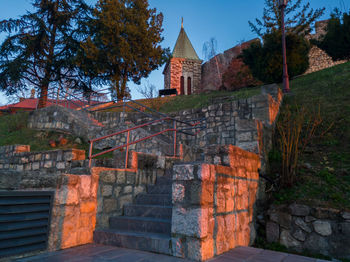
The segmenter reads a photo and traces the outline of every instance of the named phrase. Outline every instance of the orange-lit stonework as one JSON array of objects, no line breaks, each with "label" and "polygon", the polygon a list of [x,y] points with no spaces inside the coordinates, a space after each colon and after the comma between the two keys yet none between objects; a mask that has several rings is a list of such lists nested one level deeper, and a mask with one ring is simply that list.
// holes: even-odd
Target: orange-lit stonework
[{"label": "orange-lit stonework", "polygon": [[260,162],[258,155],[243,150],[234,146],[216,146],[209,149],[206,153],[206,162],[210,162],[211,157],[216,157],[217,164],[192,164],[178,165],[174,166],[173,185],[173,214],[172,223],[173,251],[175,256],[188,258],[201,261],[205,260],[239,246],[247,246],[250,242],[250,228],[253,217],[253,206],[255,202],[258,185]]}]

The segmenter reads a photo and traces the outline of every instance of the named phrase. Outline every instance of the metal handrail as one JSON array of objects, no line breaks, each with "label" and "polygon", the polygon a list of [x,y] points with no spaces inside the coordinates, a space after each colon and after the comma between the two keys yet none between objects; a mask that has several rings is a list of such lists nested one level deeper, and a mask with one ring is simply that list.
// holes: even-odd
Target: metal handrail
[{"label": "metal handrail", "polygon": [[[68,95],[68,96],[77,100],[78,101],[82,102],[82,104],[77,103],[73,100],[64,98],[62,102],[67,104],[69,100],[69,104],[70,103],[76,105],[79,109],[86,110],[86,108],[84,107],[91,105],[90,102],[92,102],[85,99],[77,96],[82,95],[85,93],[83,91],[76,93],[77,92],[73,93],[68,92],[63,88],[62,88],[59,95],[62,96],[62,94],[64,95]],[[52,88],[48,90],[48,97],[52,95],[54,98],[56,95],[56,90],[53,88]],[[107,95],[107,93],[100,93],[95,91],[91,91],[90,93],[95,94],[100,94]],[[59,99],[58,95],[57,98],[52,100],[56,100],[56,104],[58,104],[59,100]],[[101,91],[108,90],[106,89],[102,89]],[[97,105],[99,103],[97,103],[93,105]],[[102,103],[101,101],[100,105]]]},{"label": "metal handrail", "polygon": [[[127,169],[128,161],[129,146],[152,138],[158,136],[167,132],[174,132],[174,136],[173,140],[174,144],[174,157],[176,157],[176,142],[177,132],[181,132],[179,131],[181,130],[176,128],[176,121],[169,117],[163,117],[165,118],[155,120],[147,123],[130,128],[120,131],[116,132],[112,134],[97,138],[90,140],[89,155],[89,166],[91,169],[91,165],[92,159],[96,157],[116,150],[126,147],[125,165],[125,169]],[[173,120],[173,128],[168,128],[166,129],[137,140],[130,142],[130,132],[137,129],[152,125],[156,123],[167,121],[168,120]],[[127,133],[127,143],[101,152],[93,155],[92,153],[93,145],[94,142],[98,141],[121,134],[124,134],[122,133]],[[194,127],[200,124],[200,122],[193,124]],[[199,130],[194,134],[198,134],[201,130]]]},{"label": "metal handrail", "polygon": [[[168,115],[157,111],[151,108],[146,106],[141,103],[134,101],[136,100],[127,99],[127,101],[132,102],[138,105],[147,109],[152,112],[154,112],[158,114],[163,117],[168,117],[168,118],[177,122],[191,126],[194,126],[198,124],[199,123],[197,122],[193,124],[189,122],[180,120],[169,116]],[[124,101],[124,104],[119,105],[115,105],[100,109],[99,109],[95,111],[100,111],[109,109],[114,108],[127,107],[141,113],[150,117],[155,118],[155,116],[154,115],[143,112],[140,110],[132,106],[127,104]],[[202,119],[194,119],[190,121],[199,121],[199,122],[205,120],[205,118],[200,118]]]}]

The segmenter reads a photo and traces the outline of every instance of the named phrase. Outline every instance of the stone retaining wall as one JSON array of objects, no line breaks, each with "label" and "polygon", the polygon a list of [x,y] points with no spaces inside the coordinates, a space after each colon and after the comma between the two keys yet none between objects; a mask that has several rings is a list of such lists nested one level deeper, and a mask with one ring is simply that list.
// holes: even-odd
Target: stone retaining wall
[{"label": "stone retaining wall", "polygon": [[333,61],[332,59],[327,53],[316,46],[312,46],[312,47],[309,53],[309,67],[305,73],[305,74],[309,74],[315,72],[331,67],[348,62],[348,60]]},{"label": "stone retaining wall", "polygon": [[53,106],[46,107],[39,110],[32,111],[29,116],[28,121],[28,127],[30,128],[42,130],[53,130],[73,134],[84,139],[86,141],[96,137],[95,135],[100,132],[103,128],[100,123],[99,123],[92,118],[90,114],[88,114],[84,111],[79,111],[67,108],[60,106],[53,105]]},{"label": "stone retaining wall", "polygon": [[[183,134],[178,134],[178,140],[184,142],[190,146],[206,147],[212,145],[227,145],[232,144],[252,152],[258,152],[258,138],[259,128],[256,121],[262,122],[265,126],[269,126],[273,124],[277,116],[282,98],[281,90],[275,85],[270,85],[261,87],[261,94],[247,99],[240,99],[227,103],[220,103],[212,105],[199,109],[190,109],[168,114],[172,117],[182,121],[187,121],[193,123],[197,122],[197,119],[204,119],[203,123],[206,124],[206,128],[196,136],[191,136]],[[152,121],[153,119],[142,114],[138,113],[99,112],[98,112],[92,114],[97,120],[105,125],[109,123],[131,122],[138,125]],[[172,128],[174,123],[170,122],[166,125],[158,124],[145,129],[151,133],[159,132],[165,128]],[[177,129],[188,128],[188,125],[177,123]],[[173,140],[173,134],[169,132],[168,138]],[[193,129],[194,133],[199,129]]]},{"label": "stone retaining wall", "polygon": [[188,258],[199,261],[205,260],[239,246],[248,246],[250,242],[254,241],[253,211],[258,185],[260,161],[258,155],[243,150],[235,146],[211,147],[206,153],[206,159],[210,163],[191,163],[175,165],[173,171],[172,200],[173,204],[172,223],[172,240],[173,256]]},{"label": "stone retaining wall", "polygon": [[345,258],[350,259],[350,213],[330,208],[312,207],[306,205],[294,204],[288,205],[273,206],[267,211],[266,234],[267,242],[276,242],[281,244],[292,250],[299,251],[308,251],[317,254],[321,254],[338,258]]},{"label": "stone retaining wall", "polygon": [[48,238],[48,250],[53,251],[89,243],[92,243],[93,233],[95,226],[97,206],[97,199],[98,177],[101,168],[92,168],[92,175],[81,175],[63,174],[59,172],[48,172],[47,170],[27,171],[0,171],[0,190],[9,189],[16,191],[54,191],[54,198],[51,213],[51,219],[50,230]]},{"label": "stone retaining wall", "polygon": [[32,171],[46,170],[56,172],[65,172],[71,168],[72,161],[85,159],[85,151],[83,150],[72,149],[62,150],[45,151],[41,152],[30,152],[30,145],[14,145],[10,146],[0,146],[0,170]]},{"label": "stone retaining wall", "polygon": [[126,204],[132,204],[136,196],[141,193],[146,193],[147,187],[149,185],[153,185],[156,183],[156,179],[164,176],[172,167],[174,162],[180,161],[180,159],[176,159],[160,156],[135,152],[131,152],[129,164],[131,168],[127,170],[119,169],[112,169],[101,172],[99,177],[98,198],[97,225],[98,228],[109,228],[109,217],[121,216],[123,212],[123,206]]}]

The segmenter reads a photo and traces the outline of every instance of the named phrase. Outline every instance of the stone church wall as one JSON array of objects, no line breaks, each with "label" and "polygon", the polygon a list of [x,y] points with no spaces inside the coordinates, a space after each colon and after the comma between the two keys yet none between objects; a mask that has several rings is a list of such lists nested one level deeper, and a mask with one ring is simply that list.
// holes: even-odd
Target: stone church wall
[{"label": "stone church wall", "polygon": [[172,88],[176,89],[178,94],[182,93],[181,92],[181,76],[184,76],[184,80],[185,94],[187,94],[187,78],[191,76],[192,82],[192,88],[191,93],[198,93],[200,88],[201,74],[201,62],[199,61],[181,58],[172,58],[164,73],[164,88],[167,89]]},{"label": "stone church wall", "polygon": [[250,46],[254,42],[260,40],[254,39],[249,41],[245,42],[225,51],[224,53],[217,55],[202,65],[201,92],[217,90],[222,86],[222,76],[227,70],[233,58],[237,58],[237,56],[241,54],[242,50]]}]

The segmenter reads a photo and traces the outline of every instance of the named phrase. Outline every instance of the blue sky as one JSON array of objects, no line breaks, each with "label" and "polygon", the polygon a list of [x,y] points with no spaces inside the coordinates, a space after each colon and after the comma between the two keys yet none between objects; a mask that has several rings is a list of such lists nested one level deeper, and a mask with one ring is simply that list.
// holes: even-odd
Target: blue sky
[{"label": "blue sky", "polygon": [[[202,49],[203,43],[213,37],[217,39],[219,53],[236,45],[243,40],[247,41],[256,37],[251,31],[247,22],[261,17],[264,4],[264,0],[149,0],[150,6],[154,7],[164,15],[164,20],[163,27],[164,29],[162,46],[173,48],[179,32],[181,24],[181,17],[184,17],[184,27],[198,55],[203,59]],[[22,14],[31,9],[31,0],[0,0],[0,20],[17,17]],[[329,13],[336,7],[340,7],[345,1],[345,6],[349,11],[350,5],[346,0],[311,0],[311,8],[317,8],[326,7],[326,14],[320,19],[325,19],[329,17]],[[162,68],[151,73],[147,80],[159,89],[163,89],[163,81]],[[132,98],[136,99],[141,97],[135,89],[135,85],[130,82],[130,87],[132,91]],[[7,103],[6,97],[0,93],[0,105]],[[98,0],[87,0],[88,3],[93,4]],[[4,40],[4,35],[0,35],[0,41]]]}]

